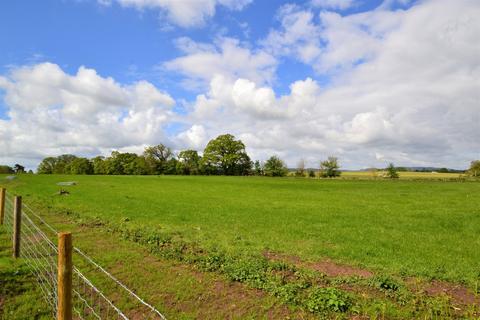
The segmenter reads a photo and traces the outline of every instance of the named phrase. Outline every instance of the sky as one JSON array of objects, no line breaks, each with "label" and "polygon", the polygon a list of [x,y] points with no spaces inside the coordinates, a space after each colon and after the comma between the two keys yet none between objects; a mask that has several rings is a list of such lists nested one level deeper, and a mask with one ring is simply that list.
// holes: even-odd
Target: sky
[{"label": "sky", "polygon": [[400,166],[426,166],[466,168],[472,160],[480,157],[480,0],[315,0],[295,1],[267,0],[49,0],[40,1],[8,0],[0,2],[0,164],[22,164],[34,170],[43,157],[69,153],[87,157],[110,154],[113,150],[141,153],[145,146],[163,143],[175,150],[195,149],[201,152],[210,140],[221,134],[230,133],[243,141],[252,160],[264,160],[273,155],[279,156],[292,168],[303,158],[308,167],[318,167],[320,161],[330,156],[337,156],[343,169],[385,167],[390,161]]}]

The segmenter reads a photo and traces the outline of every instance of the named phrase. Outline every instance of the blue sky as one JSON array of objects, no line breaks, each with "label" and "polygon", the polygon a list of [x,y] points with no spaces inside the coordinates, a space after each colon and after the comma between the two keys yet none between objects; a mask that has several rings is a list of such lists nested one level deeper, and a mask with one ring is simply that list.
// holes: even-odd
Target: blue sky
[{"label": "blue sky", "polygon": [[[197,42],[210,42],[220,35],[247,41],[253,46],[268,34],[270,29],[278,27],[279,23],[276,17],[277,10],[290,1],[256,1],[249,4],[241,11],[233,11],[219,6],[215,15],[202,26],[187,28],[173,26],[165,30],[162,19],[158,10],[133,10],[114,3],[108,6],[101,5],[93,0],[78,1],[56,0],[34,1],[20,0],[2,2],[0,13],[0,37],[3,41],[0,53],[0,71],[4,74],[10,67],[45,61],[52,61],[61,66],[66,72],[74,73],[81,65],[96,69],[99,74],[112,77],[121,82],[132,82],[140,78],[145,79],[168,90],[173,95],[188,98],[194,97],[194,93],[176,85],[176,73],[163,73],[155,68],[160,63],[174,58],[180,54],[174,43],[175,39],[186,36]],[[328,81],[328,77],[314,72],[311,67],[288,59],[283,59],[277,71],[278,75],[274,87],[284,93],[291,82],[308,76],[323,81]],[[382,0],[365,0],[357,3],[354,7],[336,11],[343,15],[370,10],[379,6]],[[309,1],[297,1],[298,6],[311,7]],[[403,7],[400,3],[395,3],[394,8]],[[242,29],[242,23],[249,26]]]},{"label": "blue sky", "polygon": [[[281,155],[291,165],[303,157],[314,166],[318,159],[330,154],[338,155],[349,168],[373,165],[393,161],[406,165],[428,165],[443,164],[458,167],[476,155],[468,150],[476,142],[468,142],[460,152],[451,142],[454,132],[438,142],[438,126],[455,131],[443,118],[421,122],[424,128],[417,138],[410,136],[406,122],[421,119],[424,113],[442,111],[447,116],[454,106],[440,107],[440,102],[428,101],[428,87],[405,101],[407,92],[397,99],[393,86],[411,92],[404,88],[409,82],[409,74],[399,76],[397,82],[386,88],[379,86],[390,81],[389,73],[407,62],[394,52],[404,50],[409,64],[401,70],[419,70],[423,83],[428,83],[428,72],[442,69],[421,55],[440,51],[455,70],[466,69],[465,74],[458,75],[461,80],[478,61],[463,61],[448,50],[450,44],[425,41],[436,37],[435,29],[452,33],[461,44],[462,36],[470,42],[479,34],[471,32],[474,21],[461,22],[479,8],[475,1],[344,0],[264,1],[198,0],[206,5],[193,10],[199,15],[189,15],[189,1],[180,4],[163,0],[146,1],[138,0],[19,1],[2,1],[0,6],[0,119],[4,120],[3,136],[10,137],[18,125],[16,118],[31,105],[36,105],[37,118],[30,119],[31,125],[39,125],[39,132],[49,137],[56,132],[39,124],[42,112],[49,116],[60,107],[62,112],[55,121],[81,124],[82,129],[61,129],[73,136],[84,130],[104,132],[100,126],[108,108],[117,119],[115,125],[126,126],[125,117],[139,111],[135,85],[145,82],[154,87],[152,105],[142,106],[145,118],[157,117],[150,134],[122,138],[110,145],[98,137],[90,144],[69,139],[39,147],[35,155],[25,159],[25,150],[14,150],[0,158],[8,162],[19,158],[33,166],[43,156],[56,152],[78,152],[87,156],[97,153],[109,153],[112,149],[141,150],[145,144],[166,142],[176,149],[190,147],[199,149],[219,132],[228,131],[246,139],[254,158],[263,159],[272,153]],[[63,79],[59,84],[32,88],[32,83],[41,71],[47,80],[54,70]],[[458,117],[458,125],[465,126],[465,119],[477,110],[460,106],[466,117]],[[98,111],[96,122],[83,122],[82,113]],[[78,73],[81,67],[96,73],[84,79]],[[35,97],[42,89],[53,97],[44,101]],[[98,95],[94,85],[101,87],[105,95],[112,94],[110,100]],[[428,16],[430,11],[436,17],[422,25],[420,17]],[[467,124],[466,134],[478,133],[474,124]],[[443,146],[447,151],[439,158],[435,146]],[[125,92],[125,101],[116,101],[114,94]],[[417,53],[408,42],[426,47]],[[309,132],[302,132],[301,121],[308,122]],[[467,89],[451,92],[450,100]],[[446,81],[450,74],[446,73],[435,77]],[[452,21],[456,21],[456,30],[448,31]],[[418,140],[424,141],[429,148],[419,147]],[[472,54],[476,50],[472,47],[462,48]],[[270,126],[279,130],[274,134],[266,128]],[[203,104],[208,104],[213,111],[206,112]],[[374,80],[367,69],[378,73]],[[419,35],[411,31],[416,22]],[[116,88],[107,84],[109,78],[115,83]],[[233,94],[228,97],[219,93],[227,91]],[[82,101],[93,106],[83,108]],[[305,145],[298,148],[293,140]],[[403,104],[394,106],[393,99]],[[279,132],[292,132],[288,137]],[[284,140],[292,141],[282,146]]]}]

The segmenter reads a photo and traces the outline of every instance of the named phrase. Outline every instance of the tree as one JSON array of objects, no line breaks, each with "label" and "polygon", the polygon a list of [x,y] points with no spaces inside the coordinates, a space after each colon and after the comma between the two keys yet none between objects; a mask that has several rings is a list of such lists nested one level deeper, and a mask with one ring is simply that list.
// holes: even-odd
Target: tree
[{"label": "tree", "polygon": [[252,164],[245,150],[245,146],[241,140],[235,140],[235,136],[228,134],[221,135],[214,139],[210,140],[205,149],[201,160],[201,164],[207,174],[239,175],[246,175],[250,174]]},{"label": "tree", "polygon": [[259,160],[256,160],[254,164],[254,171],[253,169],[254,175],[260,176],[264,175],[264,169],[262,165]]},{"label": "tree", "polygon": [[55,157],[48,157],[43,159],[37,168],[37,172],[40,174],[50,174],[54,173],[55,168],[57,163],[57,158]]},{"label": "tree", "polygon": [[154,174],[163,174],[165,170],[168,161],[174,157],[172,150],[168,147],[160,143],[159,145],[147,147],[144,151],[143,156],[145,157],[149,173]]},{"label": "tree", "polygon": [[93,168],[93,173],[97,175],[103,175],[107,173],[105,158],[106,157],[101,156],[97,156],[91,160]]},{"label": "tree", "polygon": [[17,164],[14,165],[14,170],[16,174],[25,173],[25,167],[17,163]]},{"label": "tree", "polygon": [[137,159],[138,155],[134,153],[121,153],[117,151],[113,151],[110,157],[105,160],[106,173],[112,175],[116,175],[133,174],[137,171],[134,163]]},{"label": "tree", "polygon": [[395,167],[393,163],[390,163],[388,167],[386,169],[386,177],[391,179],[395,179],[399,178],[398,171],[397,173],[397,168]]},{"label": "tree", "polygon": [[282,177],[287,175],[288,171],[287,167],[284,163],[280,158],[276,156],[272,156],[265,162],[264,169],[265,175],[273,177]]},{"label": "tree", "polygon": [[175,158],[170,158],[165,164],[164,168],[163,173],[167,175],[174,175],[178,174],[177,168],[178,166],[178,160]]},{"label": "tree", "polygon": [[0,165],[0,174],[11,174],[15,172],[13,168],[9,166],[5,165]]},{"label": "tree", "polygon": [[476,160],[472,161],[469,169],[467,172],[467,174],[473,177],[480,177],[480,160]]},{"label": "tree", "polygon": [[305,161],[306,160],[302,159],[298,162],[297,166],[297,170],[295,172],[295,176],[300,177],[304,177],[305,175]]},{"label": "tree", "polygon": [[327,178],[337,177],[341,175],[341,173],[339,170],[338,158],[331,156],[326,160],[321,162],[320,165],[320,176],[323,177],[329,177]]},{"label": "tree", "polygon": [[69,173],[65,170],[71,162],[78,158],[74,155],[68,154],[64,154],[57,157],[56,158],[55,165],[53,168],[53,172],[51,173],[58,174],[64,174]]},{"label": "tree", "polygon": [[196,175],[200,173],[200,157],[197,151],[193,150],[185,150],[180,152],[178,156],[177,171],[178,174],[191,175]]},{"label": "tree", "polygon": [[[123,165],[124,170],[124,174],[129,175],[144,175],[148,174],[148,166],[145,157],[141,156],[137,156],[136,154],[130,154],[125,158],[125,161]],[[135,155],[135,157],[131,156]]]},{"label": "tree", "polygon": [[89,159],[83,158],[74,158],[65,168],[65,173],[74,174],[93,174],[93,167],[92,163]]},{"label": "tree", "polygon": [[316,174],[315,176],[315,171],[311,169],[308,171],[308,176],[311,178],[315,178]]}]

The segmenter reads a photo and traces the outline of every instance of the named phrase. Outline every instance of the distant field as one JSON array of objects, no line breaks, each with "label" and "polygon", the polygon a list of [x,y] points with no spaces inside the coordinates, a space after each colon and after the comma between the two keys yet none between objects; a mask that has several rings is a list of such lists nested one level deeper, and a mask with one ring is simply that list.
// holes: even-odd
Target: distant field
[{"label": "distant field", "polygon": [[[11,183],[0,177],[0,184],[24,196],[27,201],[59,211],[72,211],[84,217],[95,217],[114,222],[129,220],[128,225],[144,226],[178,234],[187,241],[196,243],[205,249],[220,248],[229,252],[258,254],[268,250],[296,256],[306,260],[313,261],[328,257],[340,262],[366,267],[372,270],[398,274],[431,277],[474,285],[480,270],[480,183],[468,182],[357,180],[325,180],[311,179],[244,177],[144,176],[80,176],[22,175]],[[56,186],[57,181],[78,181],[77,186],[65,187]],[[66,196],[55,195],[61,187],[71,192]]]},{"label": "distant field", "polygon": [[[460,178],[463,174],[455,173],[448,173],[426,172],[399,172],[400,179],[453,179]],[[348,178],[372,178],[370,179],[380,178],[384,172],[382,171],[378,171],[374,173],[366,171],[347,171],[342,173],[341,177]]]}]

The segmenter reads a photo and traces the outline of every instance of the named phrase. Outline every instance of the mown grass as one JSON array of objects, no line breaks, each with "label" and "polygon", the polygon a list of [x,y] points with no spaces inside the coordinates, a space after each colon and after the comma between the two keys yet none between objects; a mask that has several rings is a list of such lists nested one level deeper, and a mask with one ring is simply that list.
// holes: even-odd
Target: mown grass
[{"label": "mown grass", "polygon": [[[480,268],[480,183],[472,182],[408,181],[368,181],[256,178],[252,177],[106,176],[55,176],[23,175],[11,182],[2,180],[1,184],[24,196],[30,201],[38,201],[58,211],[71,211],[90,218],[99,217],[104,220],[125,225],[131,229],[147,227],[163,233],[176,235],[207,250],[223,250],[231,254],[260,254],[266,250],[297,256],[305,260],[313,261],[328,257],[337,261],[366,267],[376,271],[404,275],[413,275],[465,283],[471,287],[477,285]],[[73,180],[79,182],[75,187],[59,187],[55,183]],[[66,196],[55,195],[60,188],[68,189],[70,194]]]}]

